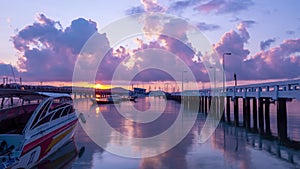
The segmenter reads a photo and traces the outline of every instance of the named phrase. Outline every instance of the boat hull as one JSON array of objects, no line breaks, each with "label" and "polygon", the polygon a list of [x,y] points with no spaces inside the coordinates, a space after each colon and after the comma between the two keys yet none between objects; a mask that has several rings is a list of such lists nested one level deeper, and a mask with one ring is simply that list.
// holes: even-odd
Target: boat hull
[{"label": "boat hull", "polygon": [[44,134],[40,133],[41,135],[35,139],[31,139],[27,141],[26,142],[23,149],[20,159],[18,163],[12,167],[12,169],[23,168],[29,168],[33,167],[55,152],[60,148],[67,143],[73,138],[75,130],[77,123],[77,119],[75,119],[66,124],[51,130],[50,132]]}]

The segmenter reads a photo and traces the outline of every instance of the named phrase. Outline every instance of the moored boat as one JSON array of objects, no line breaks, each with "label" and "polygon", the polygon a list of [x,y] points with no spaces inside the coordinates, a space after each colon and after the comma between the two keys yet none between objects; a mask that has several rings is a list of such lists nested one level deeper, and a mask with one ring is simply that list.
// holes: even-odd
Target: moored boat
[{"label": "moored boat", "polygon": [[104,98],[97,98],[95,99],[98,105],[99,104],[108,104],[119,103],[121,101],[121,97],[118,95],[110,95]]},{"label": "moored boat", "polygon": [[72,99],[69,94],[47,93],[38,93],[20,90],[13,90],[1,89],[0,92],[1,103],[0,108],[0,169],[5,168],[10,168],[14,169],[21,168],[30,168],[38,164],[38,163],[52,154],[65,144],[69,142],[73,136],[78,119],[74,109]]}]

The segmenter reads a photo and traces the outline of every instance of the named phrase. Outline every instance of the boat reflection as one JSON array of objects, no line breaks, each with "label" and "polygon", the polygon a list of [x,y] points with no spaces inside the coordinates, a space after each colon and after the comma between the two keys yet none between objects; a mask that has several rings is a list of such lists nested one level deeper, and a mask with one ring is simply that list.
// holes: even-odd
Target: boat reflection
[{"label": "boat reflection", "polygon": [[84,150],[84,148],[82,148],[78,151],[76,144],[74,140],[72,140],[62,147],[56,152],[44,160],[36,166],[35,165],[34,169],[59,169],[72,168],[72,162],[76,160],[78,158],[79,154],[82,155]]}]

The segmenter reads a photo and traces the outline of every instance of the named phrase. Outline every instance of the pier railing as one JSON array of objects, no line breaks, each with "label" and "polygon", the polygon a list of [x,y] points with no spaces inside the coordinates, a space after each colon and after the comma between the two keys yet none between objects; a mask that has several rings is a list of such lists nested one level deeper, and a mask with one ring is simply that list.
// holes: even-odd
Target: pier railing
[{"label": "pier railing", "polygon": [[278,98],[280,98],[295,99],[300,100],[300,79],[296,80],[291,80],[267,83],[253,84],[238,86],[231,86],[224,88],[226,89],[220,88],[211,89],[195,90],[187,90],[182,93],[182,94],[177,92],[172,95],[176,96],[229,96],[233,98],[237,97],[244,98],[248,97],[255,98],[270,98],[274,100],[278,100]]},{"label": "pier railing", "polygon": [[[207,113],[211,113],[211,111],[219,111],[216,113],[222,113],[222,117],[221,120],[225,122],[231,123],[231,115],[230,102],[233,101],[233,124],[236,126],[241,126],[250,131],[259,132],[261,135],[272,136],[272,132],[270,126],[270,103],[276,104],[277,113],[276,111],[278,140],[300,148],[300,143],[295,143],[288,137],[287,128],[288,121],[287,120],[287,101],[294,99],[300,100],[300,79],[295,80],[290,80],[266,83],[244,85],[240,86],[232,86],[221,88],[198,90],[187,90],[180,93],[172,93],[168,98],[179,101],[183,101],[184,104],[186,100],[192,99],[195,97],[199,97],[199,112]],[[243,99],[242,110],[243,119],[242,124],[239,121],[239,99]]]}]

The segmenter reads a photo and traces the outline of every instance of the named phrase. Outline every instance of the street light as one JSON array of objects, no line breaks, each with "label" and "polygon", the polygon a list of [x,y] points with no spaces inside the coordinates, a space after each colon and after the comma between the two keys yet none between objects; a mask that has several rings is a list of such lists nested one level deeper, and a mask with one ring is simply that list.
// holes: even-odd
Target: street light
[{"label": "street light", "polygon": [[183,73],[188,72],[184,70],[183,72],[182,70],[182,94],[183,92]]},{"label": "street light", "polygon": [[[225,57],[224,56],[227,55],[231,55],[231,53],[229,52],[225,52],[227,53],[223,53],[222,57],[223,56],[223,90],[226,90],[225,89]],[[224,92],[225,91],[223,91],[223,92]]]}]

